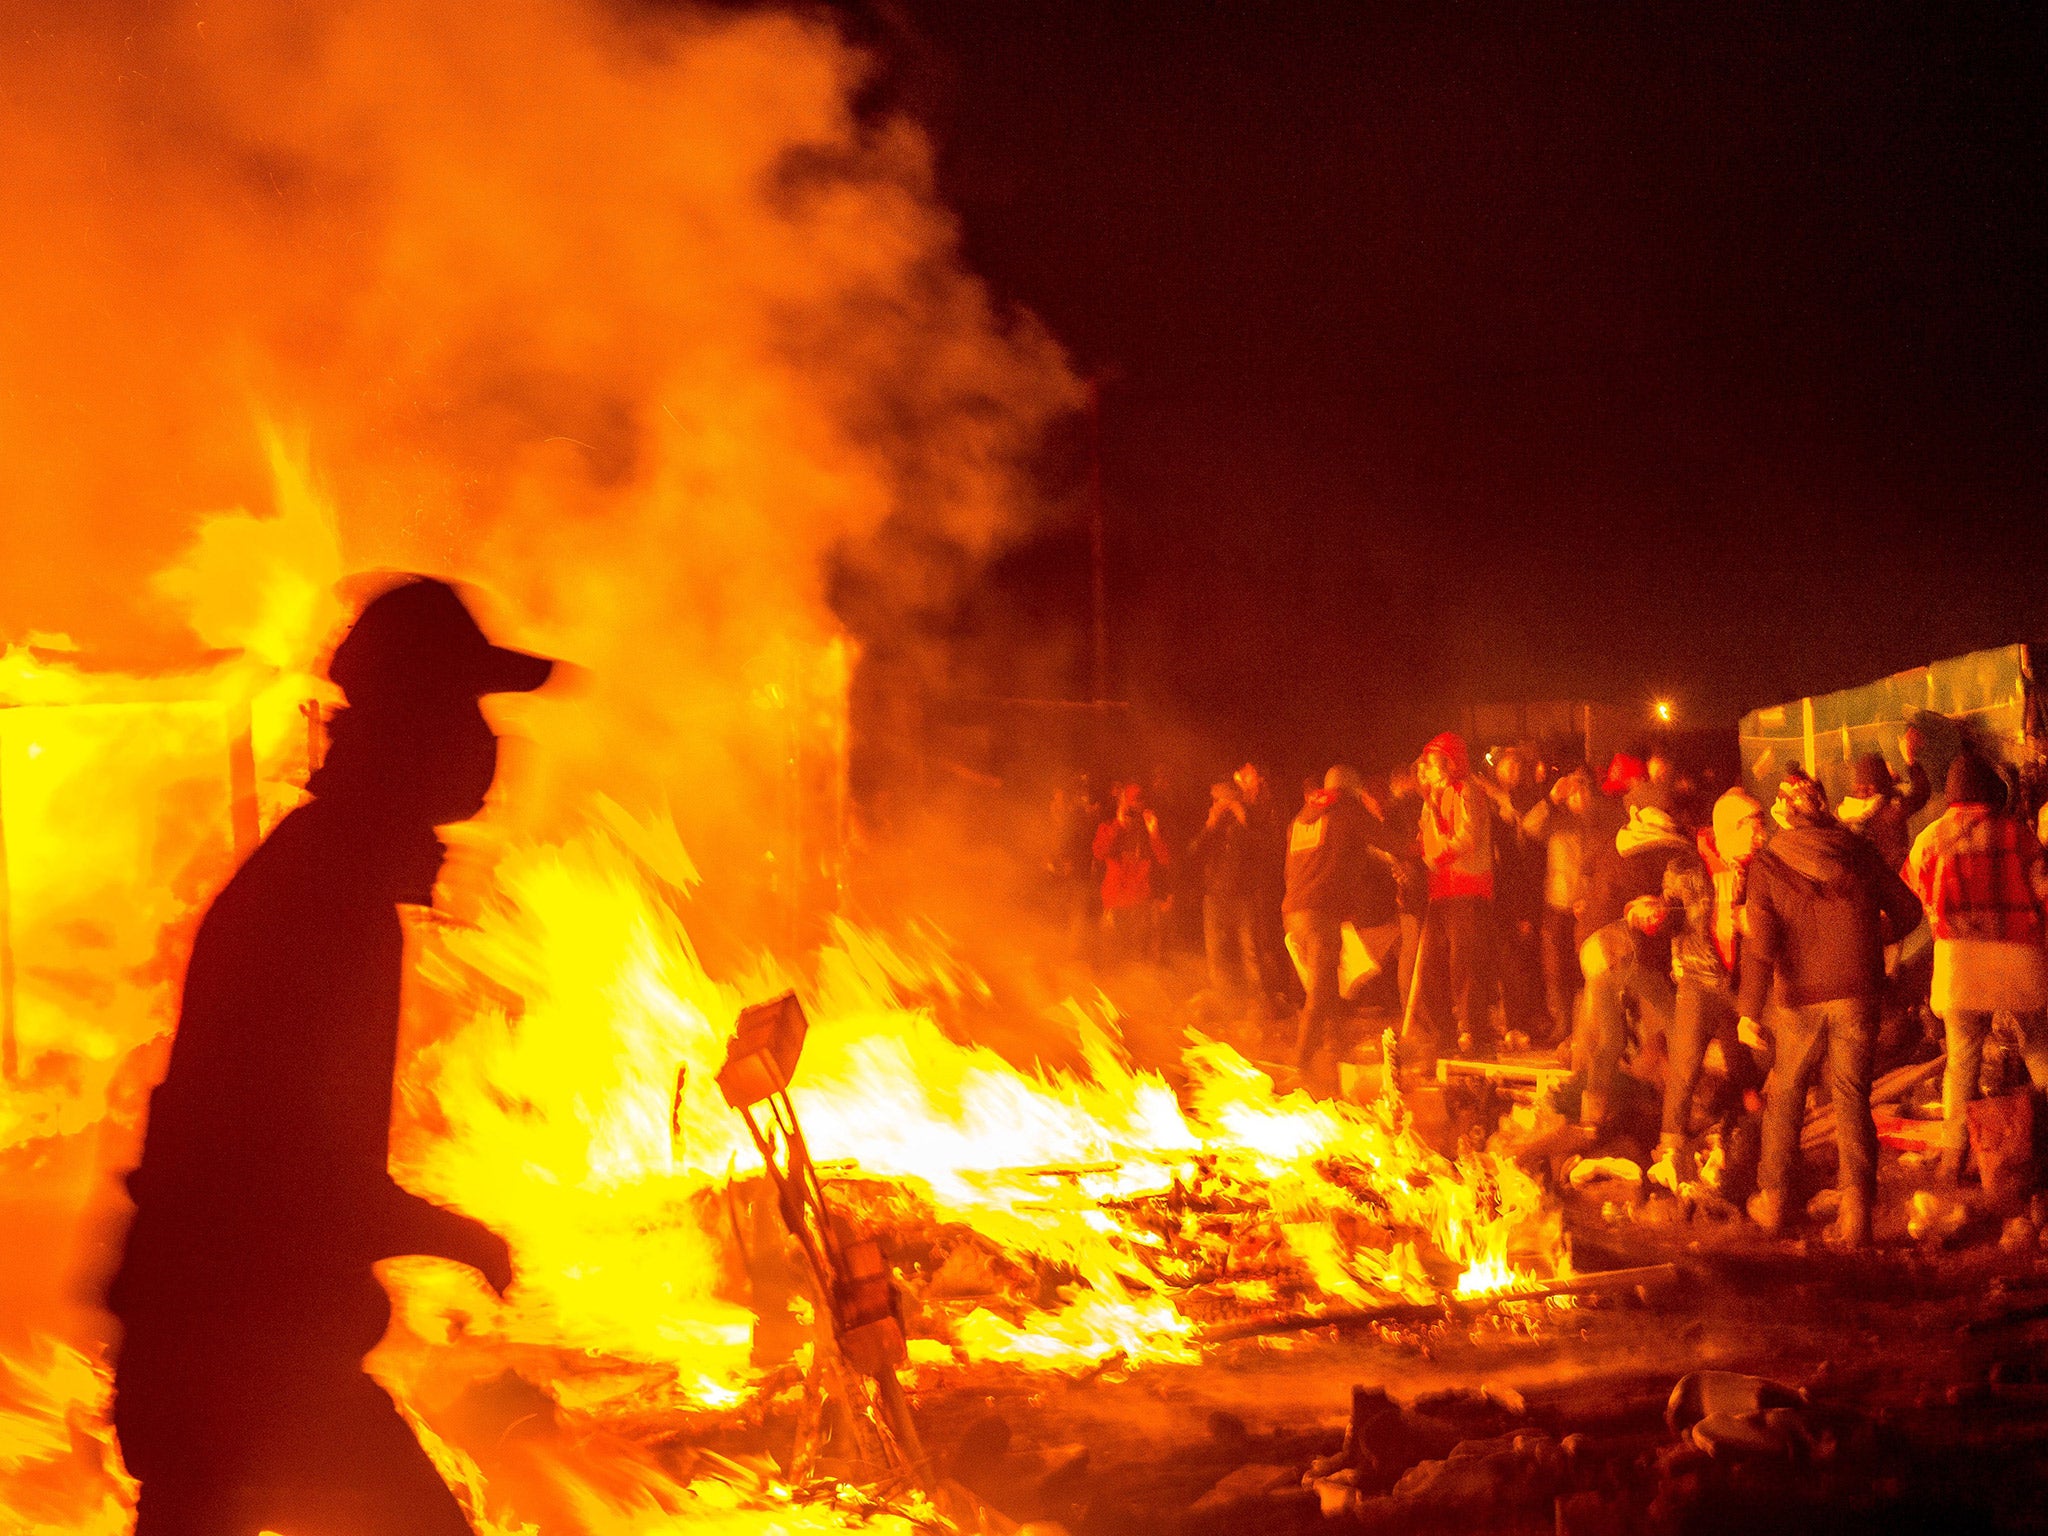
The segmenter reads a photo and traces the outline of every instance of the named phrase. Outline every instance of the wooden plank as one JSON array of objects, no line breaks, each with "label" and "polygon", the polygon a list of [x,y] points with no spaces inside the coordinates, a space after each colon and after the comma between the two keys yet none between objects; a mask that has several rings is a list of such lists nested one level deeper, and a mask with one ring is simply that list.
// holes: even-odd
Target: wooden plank
[{"label": "wooden plank", "polygon": [[1530,1288],[1466,1297],[1448,1297],[1429,1303],[1391,1303],[1376,1307],[1335,1309],[1321,1314],[1288,1314],[1221,1325],[1201,1332],[1197,1341],[1206,1344],[1304,1331],[1325,1327],[1352,1328],[1382,1323],[1427,1321],[1438,1317],[1480,1314],[1502,1305],[1565,1295],[1590,1295],[1669,1285],[1680,1277],[1676,1264],[1667,1263],[1593,1273],[1545,1282]]},{"label": "wooden plank", "polygon": [[1453,1075],[1532,1084],[1539,1087],[1571,1077],[1571,1070],[1561,1066],[1522,1061],[1486,1061],[1455,1059],[1440,1059],[1437,1064],[1437,1081],[1446,1085]]}]

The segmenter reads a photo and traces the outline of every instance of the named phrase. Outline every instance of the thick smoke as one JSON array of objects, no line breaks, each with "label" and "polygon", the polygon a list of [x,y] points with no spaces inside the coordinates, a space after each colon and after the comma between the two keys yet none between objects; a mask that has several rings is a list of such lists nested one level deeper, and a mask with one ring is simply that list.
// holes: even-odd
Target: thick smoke
[{"label": "thick smoke", "polygon": [[1030,513],[1020,460],[1077,394],[1060,352],[1030,321],[994,313],[933,193],[929,146],[914,126],[855,112],[866,62],[821,18],[604,7],[567,0],[395,0],[280,6],[235,0],[223,5],[6,5],[9,46],[0,57],[0,249],[11,291],[0,311],[0,633],[67,632],[87,648],[163,666],[196,646],[234,640],[232,585],[264,562],[193,560],[205,513],[274,505],[263,423],[300,443],[334,513],[341,567],[445,571],[498,593],[516,639],[587,667],[580,696],[532,708],[522,722],[544,745],[530,800],[557,812],[598,786],[631,802],[669,799],[707,872],[756,857],[774,798],[756,792],[810,726],[796,700],[831,711],[829,568],[869,562],[869,589],[924,603]]}]

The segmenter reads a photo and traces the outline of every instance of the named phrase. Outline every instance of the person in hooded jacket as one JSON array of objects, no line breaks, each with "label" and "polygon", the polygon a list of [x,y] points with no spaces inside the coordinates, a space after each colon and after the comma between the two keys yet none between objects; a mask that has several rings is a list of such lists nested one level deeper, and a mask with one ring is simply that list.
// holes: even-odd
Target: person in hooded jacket
[{"label": "person in hooded jacket", "polygon": [[1874,750],[1860,755],[1853,764],[1851,793],[1837,807],[1837,816],[1844,826],[1865,836],[1876,846],[1890,869],[1903,870],[1914,840],[1909,822],[1926,806],[1932,794],[1927,770],[1919,764],[1920,732],[1910,725],[1901,736],[1901,749],[1906,765],[1906,779],[1903,784],[1895,777],[1883,753]]},{"label": "person in hooded jacket", "polygon": [[1869,842],[1838,824],[1817,781],[1794,768],[1781,784],[1772,816],[1785,828],[1750,863],[1744,906],[1745,935],[1738,998],[1744,1033],[1754,1032],[1767,1000],[1773,1003],[1776,1054],[1766,1091],[1760,1190],[1749,1203],[1750,1216],[1767,1231],[1778,1231],[1785,1219],[1810,1083],[1824,1064],[1836,1116],[1841,1206],[1829,1242],[1849,1249],[1868,1246],[1875,1187],[1877,1136],[1869,1101],[1884,971],[1884,945],[1918,927],[1921,903]]},{"label": "person in hooded jacket", "polygon": [[2048,920],[2048,864],[2026,823],[2005,812],[2006,787],[1989,761],[1967,752],[1952,761],[1946,785],[1948,807],[1914,842],[1904,876],[1925,907],[1935,936],[1931,1006],[1944,1022],[1948,1050],[1944,1081],[1944,1149],[1938,1172],[1945,1183],[1959,1180],[1968,1151],[1967,1104],[1978,1095],[1982,1053],[1995,1010],[2008,1010],[2018,1019],[2028,1071],[2036,1087],[2048,1087]]},{"label": "person in hooded jacket", "polygon": [[1471,776],[1466,745],[1457,733],[1445,732],[1428,742],[1416,767],[1423,798],[1419,818],[1419,848],[1427,875],[1428,898],[1414,975],[1416,1005],[1409,1038],[1403,1040],[1404,1065],[1427,1072],[1447,1045],[1475,1055],[1490,1055],[1495,1048],[1491,1012],[1494,984],[1494,803]]},{"label": "person in hooded jacket", "polygon": [[1356,770],[1339,765],[1327,771],[1322,789],[1307,793],[1303,809],[1290,826],[1283,914],[1287,935],[1299,951],[1307,993],[1294,1055],[1303,1077],[1321,1087],[1332,1087],[1321,1060],[1336,1047],[1335,1023],[1340,1004],[1339,971],[1343,924],[1350,922],[1362,930],[1391,924],[1395,917],[1393,876],[1383,846],[1385,833]]},{"label": "person in hooded jacket", "polygon": [[1668,865],[1693,847],[1676,823],[1666,791],[1643,778],[1627,792],[1628,823],[1595,854],[1587,897],[1577,920],[1584,991],[1572,1045],[1572,1066],[1584,1079],[1579,1123],[1600,1132],[1613,1129],[1617,1083],[1629,1048],[1629,1022],[1633,1015],[1638,1033],[1637,1074],[1647,1082],[1664,1082],[1662,1066],[1675,1006],[1664,884]]},{"label": "person in hooded jacket", "polygon": [[1658,1157],[1671,1159],[1676,1181],[1695,1177],[1690,1141],[1693,1103],[1709,1044],[1717,1041],[1729,1066],[1730,1088],[1737,1092],[1759,1088],[1753,1055],[1739,1041],[1735,979],[1739,974],[1742,911],[1748,866],[1765,841],[1762,806],[1748,791],[1735,787],[1715,802],[1710,827],[1697,834],[1697,851],[1673,858],[1665,868],[1664,893],[1671,923],[1672,974],[1676,989]]}]

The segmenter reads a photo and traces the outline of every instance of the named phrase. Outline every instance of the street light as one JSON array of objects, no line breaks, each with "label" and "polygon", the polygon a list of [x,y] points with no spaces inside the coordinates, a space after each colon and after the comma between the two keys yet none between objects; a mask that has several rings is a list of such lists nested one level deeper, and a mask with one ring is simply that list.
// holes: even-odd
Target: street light
[{"label": "street light", "polygon": [[1665,700],[1656,700],[1653,706],[1653,712],[1657,720],[1663,724],[1671,724],[1674,713],[1671,703]]}]

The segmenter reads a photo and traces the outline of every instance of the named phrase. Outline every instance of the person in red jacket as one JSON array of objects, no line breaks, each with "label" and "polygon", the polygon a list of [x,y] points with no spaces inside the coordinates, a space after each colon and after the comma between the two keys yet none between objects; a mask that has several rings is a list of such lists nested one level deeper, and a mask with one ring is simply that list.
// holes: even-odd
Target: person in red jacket
[{"label": "person in red jacket", "polygon": [[1989,760],[1967,751],[1953,760],[1946,784],[1948,807],[1913,843],[1904,876],[1923,904],[1933,930],[1934,956],[1930,1004],[1944,1022],[1947,1050],[1944,1090],[1945,1141],[1938,1173],[1944,1183],[1960,1179],[1968,1152],[1967,1104],[1978,1096],[1982,1052],[1995,1012],[2010,1012],[2021,1034],[2024,1058],[2036,1087],[2048,1087],[2048,863],[2027,824],[2005,810],[2006,786]]},{"label": "person in red jacket", "polygon": [[1157,960],[1161,914],[1155,888],[1155,874],[1170,865],[1170,855],[1156,814],[1146,805],[1142,786],[1129,782],[1118,789],[1115,815],[1098,825],[1093,846],[1094,860],[1103,870],[1101,890],[1105,930],[1113,961]]},{"label": "person in red jacket", "polygon": [[1418,764],[1418,778],[1425,793],[1419,821],[1420,849],[1428,880],[1428,900],[1419,952],[1413,1041],[1403,1041],[1409,1067],[1427,1071],[1447,1045],[1478,1054],[1494,1050],[1491,1010],[1494,982],[1493,927],[1494,868],[1492,830],[1496,817],[1492,801],[1471,778],[1466,744],[1458,734],[1446,732],[1429,741]]}]

